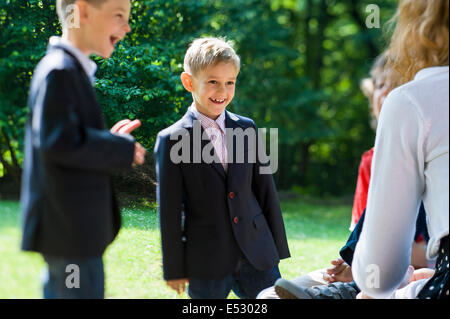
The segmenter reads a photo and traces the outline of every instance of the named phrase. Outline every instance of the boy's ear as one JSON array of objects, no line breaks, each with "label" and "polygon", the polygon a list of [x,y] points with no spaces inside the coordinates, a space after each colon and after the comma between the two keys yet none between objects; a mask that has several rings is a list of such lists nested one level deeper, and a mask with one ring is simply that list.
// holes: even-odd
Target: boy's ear
[{"label": "boy's ear", "polygon": [[84,23],[82,24],[86,23],[89,15],[89,7],[86,1],[82,0],[79,0],[74,4],[78,6],[79,16],[80,22]]},{"label": "boy's ear", "polygon": [[192,78],[191,74],[186,72],[182,72],[181,77],[180,75],[181,81],[184,87],[188,92],[192,92],[193,91]]}]

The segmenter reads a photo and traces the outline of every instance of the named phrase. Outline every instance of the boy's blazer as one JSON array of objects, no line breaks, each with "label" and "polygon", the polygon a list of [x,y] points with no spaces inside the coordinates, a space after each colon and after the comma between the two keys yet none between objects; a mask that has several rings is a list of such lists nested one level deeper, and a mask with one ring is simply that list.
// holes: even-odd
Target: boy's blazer
[{"label": "boy's blazer", "polygon": [[121,220],[112,185],[111,172],[131,167],[134,155],[134,139],[130,136],[125,137],[112,134],[105,127],[103,115],[91,83],[78,60],[62,47],[49,45],[46,56],[39,63],[33,75],[29,97],[30,116],[26,125],[23,175],[21,197],[23,216],[23,228],[22,249],[60,257],[80,257],[101,256],[108,244],[112,242],[120,228]]},{"label": "boy's blazer", "polygon": [[[171,147],[182,139],[171,140],[171,135],[189,132],[190,154],[192,160],[193,152],[200,152],[210,141],[204,141],[196,148],[193,138],[194,114],[189,110],[182,119],[158,134],[155,148],[156,170],[158,182],[157,191],[161,230],[164,276],[166,280],[181,278],[220,279],[233,272],[242,254],[258,270],[268,270],[278,264],[279,260],[290,256],[278,198],[272,176],[259,174],[260,162],[251,163],[247,160],[243,163],[229,163],[227,174],[220,163],[186,163],[174,164],[170,158]],[[253,120],[226,112],[225,127],[230,128],[256,128]],[[245,152],[248,152],[248,143],[245,143]]]}]

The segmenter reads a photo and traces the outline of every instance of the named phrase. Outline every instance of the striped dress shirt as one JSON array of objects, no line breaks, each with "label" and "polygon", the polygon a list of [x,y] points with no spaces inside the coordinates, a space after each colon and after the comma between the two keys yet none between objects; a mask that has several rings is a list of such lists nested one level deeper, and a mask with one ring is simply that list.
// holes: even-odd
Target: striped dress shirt
[{"label": "striped dress shirt", "polygon": [[189,109],[200,122],[203,128],[207,134],[213,145],[216,153],[226,173],[227,171],[227,155],[226,140],[225,115],[225,111],[222,112],[218,118],[214,120],[206,116],[198,111],[194,103],[193,102]]}]

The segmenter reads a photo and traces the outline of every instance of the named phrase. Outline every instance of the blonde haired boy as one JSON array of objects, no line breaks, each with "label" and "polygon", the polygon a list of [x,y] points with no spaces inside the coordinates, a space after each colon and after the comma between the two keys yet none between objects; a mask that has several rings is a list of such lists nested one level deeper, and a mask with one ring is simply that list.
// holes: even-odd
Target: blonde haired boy
[{"label": "blonde haired boy", "polygon": [[108,59],[114,50],[114,46],[131,30],[128,24],[130,9],[130,0],[57,0],[58,13],[63,27],[63,38],[55,37],[50,38],[46,56],[40,61],[33,75],[29,96],[30,116],[26,126],[24,166],[21,200],[24,221],[22,244],[22,250],[41,252],[48,266],[48,270],[44,285],[44,298],[104,298],[104,274],[102,256],[106,248],[114,239],[120,228],[121,220],[112,185],[112,172],[126,169],[144,162],[145,149],[128,134],[141,124],[137,121],[124,120],[119,122],[110,130],[106,130],[101,109],[92,86],[96,69],[95,63],[88,58],[92,53]]},{"label": "blonde haired boy", "polygon": [[[278,267],[279,260],[290,256],[282,216],[272,175],[260,173],[261,162],[236,162],[230,153],[236,155],[236,145],[225,139],[232,138],[228,134],[234,130],[256,129],[255,123],[250,119],[225,110],[234,97],[237,77],[240,69],[240,60],[230,44],[219,38],[202,38],[193,41],[186,53],[181,81],[186,90],[192,94],[193,101],[183,118],[158,134],[155,150],[156,168],[158,182],[157,195],[159,209],[162,245],[164,278],[169,286],[180,293],[189,285],[188,293],[193,298],[226,298],[232,289],[240,298],[255,298],[260,291],[272,285],[281,276]],[[179,143],[187,147],[187,161],[174,161]],[[210,150],[214,153],[214,161],[206,161],[204,154],[208,155]],[[248,153],[250,143],[244,143],[244,149],[237,152]],[[202,137],[196,134],[196,127],[201,133]]]}]

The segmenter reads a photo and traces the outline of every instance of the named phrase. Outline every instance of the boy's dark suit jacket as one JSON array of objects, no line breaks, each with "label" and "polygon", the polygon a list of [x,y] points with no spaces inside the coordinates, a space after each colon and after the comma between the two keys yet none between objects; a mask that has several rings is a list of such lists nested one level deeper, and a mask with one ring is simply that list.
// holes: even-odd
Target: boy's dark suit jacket
[{"label": "boy's dark suit jacket", "polygon": [[120,228],[121,218],[112,187],[111,172],[131,167],[134,154],[134,139],[130,136],[125,137],[112,134],[105,127],[103,115],[92,86],[85,72],[79,62],[71,53],[60,47],[49,45],[46,56],[39,63],[33,75],[29,97],[30,116],[26,126],[24,164],[21,198],[23,214],[23,228],[22,249],[60,257],[80,257],[101,256],[108,244],[112,242]]},{"label": "boy's dark suit jacket", "polygon": [[[169,136],[189,132],[190,153],[202,151],[195,148],[193,141],[194,114],[189,110],[182,119],[158,134],[155,149],[156,170],[158,182],[157,197],[159,208],[162,244],[164,279],[168,280],[180,278],[219,279],[232,273],[242,255],[258,270],[269,270],[278,264],[279,260],[290,256],[278,198],[272,176],[259,174],[260,162],[254,163],[229,163],[227,174],[220,163],[186,163],[174,164],[170,158],[171,147],[182,139],[171,140]],[[225,127],[230,128],[256,128],[253,121],[226,111]],[[210,141],[203,141],[198,147],[203,149]],[[247,142],[245,144],[245,153],[249,151]]]}]

